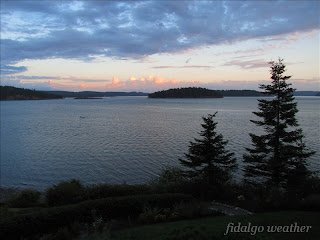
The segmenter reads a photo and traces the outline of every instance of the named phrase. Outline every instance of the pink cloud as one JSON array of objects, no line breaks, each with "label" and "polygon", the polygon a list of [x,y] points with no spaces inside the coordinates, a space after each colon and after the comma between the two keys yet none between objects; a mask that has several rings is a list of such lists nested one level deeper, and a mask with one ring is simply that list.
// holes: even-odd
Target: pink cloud
[{"label": "pink cloud", "polygon": [[115,77],[114,76],[111,84],[107,84],[106,87],[108,89],[113,89],[122,88],[124,85],[125,84],[121,82],[119,78]]},{"label": "pink cloud", "polygon": [[108,89],[115,89],[127,91],[131,91],[135,90],[142,91],[152,91],[161,89],[165,89],[175,87],[179,87],[194,86],[202,84],[198,81],[177,81],[176,79],[172,79],[168,80],[165,77],[161,76],[157,76],[147,75],[149,76],[139,78],[134,76],[130,76],[128,80],[122,82],[119,78],[115,77],[113,78],[112,83],[106,85],[107,90]]},{"label": "pink cloud", "polygon": [[297,42],[299,40],[300,34],[301,33],[296,32],[290,35],[288,35],[288,39],[292,41]]},{"label": "pink cloud", "polygon": [[79,85],[81,86],[80,87],[85,89],[88,88],[97,88],[97,86],[95,85],[89,84],[91,85],[83,83]]}]

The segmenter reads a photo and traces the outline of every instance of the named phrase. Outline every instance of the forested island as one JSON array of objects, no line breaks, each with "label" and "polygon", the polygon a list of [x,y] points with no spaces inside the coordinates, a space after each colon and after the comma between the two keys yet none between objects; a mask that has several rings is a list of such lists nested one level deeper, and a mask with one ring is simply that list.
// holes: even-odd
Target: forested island
[{"label": "forested island", "polygon": [[216,91],[198,87],[191,87],[187,88],[178,88],[161,91],[156,92],[148,95],[149,98],[223,98],[223,95]]},{"label": "forested island", "polygon": [[22,88],[18,88],[10,86],[0,86],[0,90],[1,90],[0,100],[35,100],[54,99],[59,99],[64,98],[60,95],[56,94],[51,94],[46,92],[33,90]]}]

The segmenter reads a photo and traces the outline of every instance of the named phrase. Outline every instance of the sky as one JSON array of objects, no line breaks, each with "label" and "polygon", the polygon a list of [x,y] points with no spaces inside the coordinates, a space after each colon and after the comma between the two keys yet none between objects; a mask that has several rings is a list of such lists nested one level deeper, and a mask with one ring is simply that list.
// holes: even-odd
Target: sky
[{"label": "sky", "polygon": [[320,0],[251,1],[223,0],[211,1],[163,1],[108,1],[104,0],[90,1],[61,1],[57,0],[43,1],[23,1],[1,0],[1,85],[5,85],[43,90],[88,91],[133,91],[150,92],[180,87],[205,87],[211,89],[250,89],[259,90],[259,84],[270,84],[270,61],[276,61],[281,57],[287,68],[286,75],[292,76],[289,82],[299,91],[309,90],[320,91],[319,57],[320,53],[319,45],[320,29]]}]

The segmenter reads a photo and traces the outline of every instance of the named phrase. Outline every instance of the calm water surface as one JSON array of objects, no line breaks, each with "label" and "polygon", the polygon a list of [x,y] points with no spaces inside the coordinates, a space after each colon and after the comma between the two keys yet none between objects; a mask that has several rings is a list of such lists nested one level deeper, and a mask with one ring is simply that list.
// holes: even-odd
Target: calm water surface
[{"label": "calm water surface", "polygon": [[[198,136],[202,121],[201,116],[217,111],[218,131],[223,134],[225,139],[229,141],[228,149],[235,152],[240,168],[236,175],[241,178],[242,156],[245,147],[250,147],[251,141],[248,132],[259,133],[260,129],[249,121],[255,118],[251,111],[257,111],[257,98],[247,97],[241,97],[214,99],[149,99],[145,97],[116,97],[91,100],[77,100],[73,99],[30,101],[1,101],[1,187],[30,187],[42,190],[63,180],[77,178],[86,184],[95,183],[144,183],[156,176],[165,165],[179,165],[178,161],[188,150],[189,141]],[[320,146],[319,134],[320,130],[319,117],[320,98],[312,97],[296,97],[299,111],[297,117],[306,137],[305,140],[308,147],[313,150],[318,151]],[[309,160],[310,166],[313,170],[320,170],[319,152]]]}]

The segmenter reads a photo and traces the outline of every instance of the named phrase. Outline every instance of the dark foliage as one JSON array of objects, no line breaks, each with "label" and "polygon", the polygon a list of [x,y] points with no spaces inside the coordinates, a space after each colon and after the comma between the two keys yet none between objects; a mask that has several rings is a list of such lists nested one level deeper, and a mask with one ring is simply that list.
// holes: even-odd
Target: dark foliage
[{"label": "dark foliage", "polygon": [[59,182],[59,184],[47,189],[45,196],[46,202],[49,206],[59,206],[67,204],[72,204],[87,200],[91,200],[110,197],[115,197],[133,195],[145,194],[149,194],[154,193],[149,185],[139,185],[119,184],[115,185],[109,184],[103,184],[84,186],[81,184],[79,180],[73,179],[72,180]]},{"label": "dark foliage", "polygon": [[79,180],[73,179],[69,181],[63,181],[61,182],[57,185],[55,185],[47,190],[45,195],[46,201],[49,206],[55,206],[76,203],[86,199],[84,197],[85,192],[85,188],[84,187],[80,182]]},{"label": "dark foliage", "polygon": [[23,208],[36,206],[39,202],[40,197],[41,193],[35,190],[31,189],[23,189],[19,194],[8,201],[8,205],[11,207],[18,208]]},{"label": "dark foliage", "polygon": [[94,219],[92,212],[94,211],[97,216],[101,216],[105,220],[113,218],[121,217],[136,216],[142,212],[144,206],[148,205],[152,207],[167,208],[172,208],[174,204],[183,201],[187,202],[194,199],[189,195],[177,194],[155,194],[151,195],[142,195],[119,197],[85,201],[77,204],[69,205],[58,207],[38,209],[30,213],[21,214],[10,217],[5,217],[0,219],[0,239],[23,239],[27,238],[31,239],[35,239],[35,236],[56,231],[60,228],[70,226],[73,222],[92,223]]},{"label": "dark foliage", "polygon": [[224,97],[218,92],[213,90],[211,90],[204,88],[194,87],[191,87],[187,88],[178,88],[155,92],[148,95],[149,98],[220,98]]},{"label": "dark foliage", "polygon": [[101,184],[97,185],[92,185],[85,187],[85,191],[83,195],[83,198],[87,200],[92,199],[96,199],[110,197],[114,197],[131,195],[146,194],[152,193],[151,187],[150,186],[146,184],[142,185],[137,185],[121,184],[117,185],[107,184]]},{"label": "dark foliage", "polygon": [[57,99],[62,98],[62,96],[54,94],[50,94],[45,92],[27,89],[8,86],[0,86],[1,95],[0,96],[0,100],[32,100],[51,99]]},{"label": "dark foliage", "polygon": [[259,136],[254,134],[250,134],[251,139],[253,144],[252,148],[247,148],[248,154],[244,154],[244,162],[247,164],[245,170],[245,178],[247,182],[254,184],[262,183],[272,187],[284,187],[285,189],[292,188],[298,189],[298,185],[302,184],[310,174],[306,167],[306,159],[315,153],[308,150],[303,141],[303,135],[302,130],[299,126],[295,116],[298,111],[296,102],[294,102],[293,92],[296,91],[286,82],[291,76],[282,76],[285,71],[285,66],[280,58],[278,62],[271,62],[271,75],[272,83],[269,85],[263,85],[259,86],[268,94],[276,96],[270,100],[262,99],[258,101],[259,112],[253,112],[262,120],[251,120],[251,122],[264,129],[265,134]]},{"label": "dark foliage", "polygon": [[217,113],[213,114],[209,114],[208,117],[202,117],[204,123],[201,125],[203,129],[199,134],[203,138],[199,139],[195,138],[194,142],[190,142],[189,153],[185,154],[186,160],[182,159],[179,159],[180,163],[184,166],[190,169],[187,172],[190,177],[203,178],[211,185],[220,185],[227,181],[231,180],[231,173],[237,168],[236,159],[233,157],[234,153],[227,151],[225,147],[228,141],[224,140],[222,134],[217,134],[216,129],[217,123],[213,119]]},{"label": "dark foliage", "polygon": [[217,184],[211,184],[208,182],[208,178],[204,177],[204,175],[190,177],[190,175],[186,174],[186,170],[178,167],[166,166],[161,172],[158,178],[154,179],[149,183],[153,192],[156,193],[181,193],[191,195],[197,199],[208,200],[212,201],[212,199],[219,200],[230,203],[235,203],[233,202],[239,194],[235,188],[237,185],[231,181],[221,183]]},{"label": "dark foliage", "polygon": [[264,94],[260,92],[253,90],[217,90],[219,93],[226,97],[242,97],[259,96],[264,96]]}]

